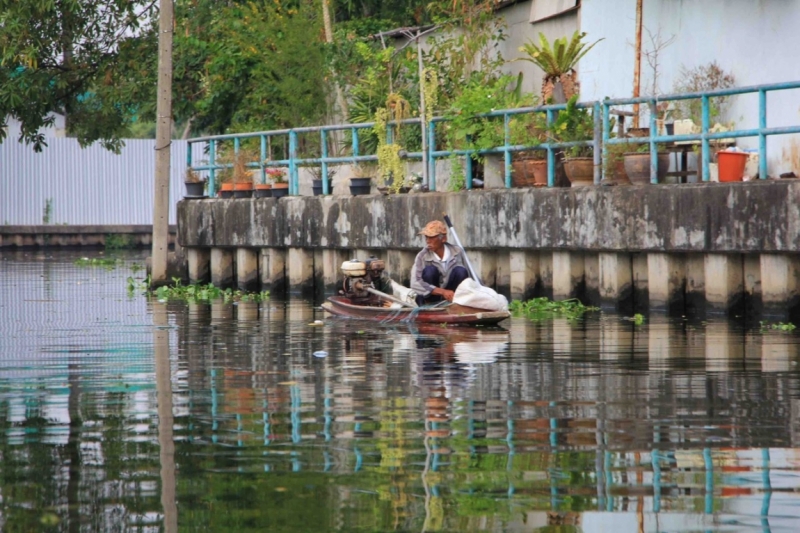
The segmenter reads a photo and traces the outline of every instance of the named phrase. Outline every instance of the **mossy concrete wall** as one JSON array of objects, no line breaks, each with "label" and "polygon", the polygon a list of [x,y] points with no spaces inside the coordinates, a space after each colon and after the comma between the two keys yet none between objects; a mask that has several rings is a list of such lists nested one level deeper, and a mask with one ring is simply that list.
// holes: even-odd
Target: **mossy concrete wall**
[{"label": "mossy concrete wall", "polygon": [[[387,259],[396,279],[405,280],[412,256],[425,244],[416,232],[428,221],[448,213],[484,282],[515,298],[542,294],[559,298],[574,296],[620,310],[648,309],[750,311],[786,314],[796,308],[800,243],[800,181],[785,180],[728,184],[701,184],[535,189],[500,189],[447,193],[228,200],[219,199],[180,201],[178,208],[178,242],[193,250],[259,248],[261,283],[304,292],[323,279],[325,291],[332,290],[338,258],[376,253]],[[218,281],[234,284],[234,277]]]}]

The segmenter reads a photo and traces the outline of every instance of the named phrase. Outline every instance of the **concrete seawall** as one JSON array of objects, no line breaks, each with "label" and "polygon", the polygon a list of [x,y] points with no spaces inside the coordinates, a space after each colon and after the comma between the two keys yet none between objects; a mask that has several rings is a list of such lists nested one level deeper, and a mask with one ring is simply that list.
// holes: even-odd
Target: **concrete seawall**
[{"label": "concrete seawall", "polygon": [[394,195],[306,197],[267,199],[181,201],[178,206],[178,242],[188,249],[189,277],[194,280],[210,279],[219,284],[307,293],[315,290],[333,293],[342,259],[375,254],[387,261],[387,270],[396,280],[407,281],[410,264],[423,243],[416,233],[427,221],[448,213],[484,282],[516,299],[544,295],[559,299],[573,297],[620,311],[726,312],[789,316],[798,312],[798,264],[800,243],[800,182],[784,180],[727,184],[714,183],[633,187],[593,187],[570,189],[497,189],[480,191]]},{"label": "concrete seawall", "polygon": [[[0,251],[17,248],[66,247],[86,247],[107,246],[112,239],[126,247],[145,247],[151,245],[152,237],[152,225],[6,225],[0,227]],[[170,226],[169,231],[170,244],[175,241],[176,226]]]}]

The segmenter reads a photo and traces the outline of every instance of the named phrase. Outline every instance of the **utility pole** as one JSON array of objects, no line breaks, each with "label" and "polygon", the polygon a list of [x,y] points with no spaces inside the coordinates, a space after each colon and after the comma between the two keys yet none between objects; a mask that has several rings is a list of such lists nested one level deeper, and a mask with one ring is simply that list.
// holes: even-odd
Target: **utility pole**
[{"label": "utility pole", "polygon": [[169,225],[169,207],[170,203],[169,192],[172,115],[172,59],[173,37],[173,0],[160,0],[159,29],[159,42],[157,97],[156,162],[155,168],[151,279],[154,284],[165,284],[167,280]]},{"label": "utility pole", "polygon": [[[640,78],[641,66],[642,44],[642,22],[643,0],[636,0],[636,27],[635,50],[634,78],[633,89],[633,98],[640,97]],[[639,104],[634,104],[634,115],[633,119],[635,127],[639,127]]]}]

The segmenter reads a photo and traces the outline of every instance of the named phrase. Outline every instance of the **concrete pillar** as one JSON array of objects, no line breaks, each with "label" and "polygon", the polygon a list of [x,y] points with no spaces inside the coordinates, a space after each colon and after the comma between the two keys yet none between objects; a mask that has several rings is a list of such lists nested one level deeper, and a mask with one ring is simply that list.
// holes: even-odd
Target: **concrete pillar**
[{"label": "concrete pillar", "polygon": [[190,283],[208,283],[210,280],[210,250],[203,248],[187,248],[188,273]]},{"label": "concrete pillar", "polygon": [[492,287],[496,286],[497,262],[497,256],[495,252],[483,251],[469,251],[470,262],[482,282],[485,286]]},{"label": "concrete pillar", "polygon": [[705,340],[705,349],[706,369],[709,371],[729,371],[735,365],[738,369],[744,356],[744,344],[739,334],[733,335],[730,329],[730,324],[726,321],[706,323]]},{"label": "concrete pillar", "polygon": [[287,283],[285,270],[286,258],[286,252],[284,249],[272,248],[261,248],[260,267],[262,288],[268,288],[272,294],[283,293],[286,289]]},{"label": "concrete pillar", "polygon": [[736,254],[705,254],[704,258],[705,270],[705,296],[710,311],[720,313],[732,312],[741,305],[743,293],[743,268],[741,256]]},{"label": "concrete pillar", "polygon": [[600,299],[599,286],[600,282],[599,267],[599,258],[597,253],[584,253],[584,268],[585,290],[584,299],[588,305],[596,306],[600,306]]},{"label": "concrete pillar", "polygon": [[554,251],[552,255],[553,267],[552,265],[553,279],[553,300],[561,300],[575,298],[580,293],[584,283],[584,259],[581,253],[566,251]]},{"label": "concrete pillar", "polygon": [[633,294],[633,311],[645,314],[649,312],[648,289],[648,268],[647,255],[643,253],[635,253],[631,255]]},{"label": "concrete pillar", "polygon": [[386,272],[393,280],[407,287],[410,287],[410,277],[412,268],[418,251],[393,250],[389,250],[384,259],[386,262]]},{"label": "concrete pillar", "polygon": [[321,279],[326,294],[335,294],[341,288],[341,284],[343,277],[341,273],[341,264],[348,259],[349,254],[347,251],[334,249],[323,249],[321,252],[321,262],[318,263],[315,256],[315,262],[317,270],[321,270]]},{"label": "concrete pillar", "polygon": [[760,254],[760,260],[762,301],[765,316],[781,320],[788,320],[791,308],[797,305],[798,291],[798,270],[796,258],[787,254]]},{"label": "concrete pillar", "polygon": [[598,289],[600,300],[600,306],[604,309],[625,312],[629,312],[632,307],[632,269],[630,255],[623,253],[598,253],[598,274],[599,278]]},{"label": "concrete pillar", "polygon": [[647,253],[649,311],[661,311],[682,313],[684,305],[685,263],[683,255],[679,254]]},{"label": "concrete pillar", "polygon": [[233,251],[221,248],[212,248],[210,253],[211,271],[211,283],[217,287],[222,288],[231,288],[234,284],[233,259]]},{"label": "concrete pillar", "polygon": [[552,253],[548,252],[541,252],[539,255],[539,284],[537,287],[536,296],[543,296],[552,299],[553,297],[553,268]]},{"label": "concrete pillar", "polygon": [[685,273],[686,277],[685,304],[686,314],[696,316],[705,314],[706,307],[705,294],[705,263],[703,254],[688,254],[685,259]]},{"label": "concrete pillar", "polygon": [[510,294],[511,279],[510,262],[510,254],[506,251],[499,251],[496,255],[496,265],[495,288],[497,292],[508,297]]},{"label": "concrete pillar", "polygon": [[238,289],[244,291],[258,291],[260,288],[260,284],[258,262],[258,250],[254,248],[238,248],[236,251],[236,276]]},{"label": "concrete pillar", "polygon": [[286,270],[288,274],[289,294],[312,294],[314,286],[313,282],[314,270],[314,256],[313,252],[302,248],[289,248],[288,251]]},{"label": "concrete pillar", "polygon": [[763,315],[763,309],[760,254],[745,254],[743,257],[743,281],[744,285],[745,315],[749,317],[758,317]]},{"label": "concrete pillar", "polygon": [[509,252],[510,288],[510,295],[511,299],[526,300],[533,298],[539,275],[539,255],[537,252],[515,251]]}]

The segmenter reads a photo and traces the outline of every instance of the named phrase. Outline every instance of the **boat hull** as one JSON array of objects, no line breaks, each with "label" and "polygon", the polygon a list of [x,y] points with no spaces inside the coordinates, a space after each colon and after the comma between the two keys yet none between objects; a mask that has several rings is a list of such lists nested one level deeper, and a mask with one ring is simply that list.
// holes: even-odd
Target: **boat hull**
[{"label": "boat hull", "polygon": [[348,298],[341,296],[331,296],[322,306],[324,310],[333,315],[350,318],[390,323],[397,322],[405,322],[456,325],[494,325],[510,317],[509,311],[489,311],[453,304],[443,307],[417,309],[403,308],[391,308],[367,305],[355,305]]}]

